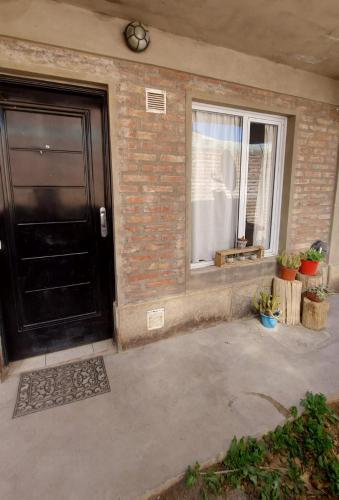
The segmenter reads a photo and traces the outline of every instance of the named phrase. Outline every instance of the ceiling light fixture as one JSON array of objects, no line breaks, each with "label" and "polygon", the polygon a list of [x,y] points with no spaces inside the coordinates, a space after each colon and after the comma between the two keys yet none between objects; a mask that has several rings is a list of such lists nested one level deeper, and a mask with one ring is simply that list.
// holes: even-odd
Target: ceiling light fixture
[{"label": "ceiling light fixture", "polygon": [[124,33],[127,44],[130,49],[136,52],[141,52],[145,50],[148,46],[150,42],[150,34],[149,32],[140,21],[133,21],[126,26]]}]

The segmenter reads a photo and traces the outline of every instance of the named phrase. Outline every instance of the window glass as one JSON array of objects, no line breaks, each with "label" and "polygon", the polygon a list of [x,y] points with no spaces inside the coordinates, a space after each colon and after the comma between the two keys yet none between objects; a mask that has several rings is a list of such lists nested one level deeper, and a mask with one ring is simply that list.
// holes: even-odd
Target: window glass
[{"label": "window glass", "polygon": [[248,158],[247,192],[246,195],[246,218],[245,235],[248,241],[248,245],[262,245],[266,250],[270,248],[274,184],[276,157],[277,131],[278,127],[275,125],[251,122],[250,127],[250,134]]},{"label": "window glass", "polygon": [[275,255],[278,250],[284,152],[286,128],[286,118],[242,110],[236,110],[194,102],[193,108],[191,201],[192,229],[191,261],[194,265],[201,266],[213,263],[216,251],[235,248],[238,238],[246,237],[248,246],[264,246],[265,255]]},{"label": "window glass", "polygon": [[234,246],[237,234],[239,199],[242,128],[242,117],[225,114],[194,110],[193,115],[192,173],[192,263],[214,260],[216,249],[229,248]]}]

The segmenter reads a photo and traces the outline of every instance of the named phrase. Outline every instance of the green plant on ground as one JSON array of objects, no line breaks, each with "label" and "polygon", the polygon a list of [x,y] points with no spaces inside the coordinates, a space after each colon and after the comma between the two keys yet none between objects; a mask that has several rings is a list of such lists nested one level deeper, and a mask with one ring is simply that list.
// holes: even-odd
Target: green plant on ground
[{"label": "green plant on ground", "polygon": [[187,468],[185,478],[186,486],[191,487],[195,485],[199,478],[200,470],[200,465],[197,461],[193,467],[190,466]]},{"label": "green plant on ground", "polygon": [[320,251],[314,248],[311,248],[301,253],[300,256],[302,260],[314,261],[319,262],[323,261],[325,259],[325,255],[324,252],[320,252]]},{"label": "green plant on ground", "polygon": [[298,254],[287,254],[285,250],[282,253],[278,255],[277,260],[277,261],[280,266],[285,267],[289,269],[299,269],[301,262],[300,255]]},{"label": "green plant on ground", "polygon": [[325,285],[321,285],[323,284],[308,288],[307,291],[313,294],[321,301],[325,300],[327,296],[336,293],[330,289]]},{"label": "green plant on ground", "polygon": [[205,471],[201,470],[198,463],[186,470],[186,485],[190,487],[197,485],[201,485],[200,491],[203,499],[215,496],[223,497],[229,489],[236,488],[244,489],[253,498],[259,498],[263,500],[282,500],[286,498],[296,498],[307,493],[311,495],[321,495],[326,498],[339,496],[339,471],[338,448],[335,449],[334,438],[331,426],[337,423],[339,419],[332,409],[327,405],[325,395],[308,393],[301,402],[304,411],[300,416],[296,407],[291,408],[289,417],[284,425],[277,427],[274,431],[267,434],[260,440],[250,437],[238,439],[234,437],[227,453],[222,463]]},{"label": "green plant on ground", "polygon": [[260,313],[269,316],[279,317],[279,310],[280,300],[277,296],[261,291],[258,299],[254,298],[253,302],[254,308]]}]

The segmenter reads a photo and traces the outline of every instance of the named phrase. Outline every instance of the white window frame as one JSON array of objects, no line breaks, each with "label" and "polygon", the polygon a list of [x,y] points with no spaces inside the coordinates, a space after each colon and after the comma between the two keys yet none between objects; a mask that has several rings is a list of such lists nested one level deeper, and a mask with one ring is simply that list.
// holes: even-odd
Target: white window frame
[{"label": "white window frame", "polygon": [[[241,153],[239,207],[237,236],[240,237],[245,234],[246,218],[247,184],[249,149],[249,141],[250,127],[251,123],[260,123],[273,125],[277,125],[277,135],[276,158],[273,192],[270,247],[264,252],[265,257],[269,257],[277,255],[279,247],[279,239],[281,208],[285,152],[287,121],[287,117],[271,114],[255,112],[251,111],[208,104],[197,102],[192,102],[192,110],[198,110],[238,116],[242,118],[242,138]],[[192,269],[214,265],[214,261],[207,262],[191,263]]]}]

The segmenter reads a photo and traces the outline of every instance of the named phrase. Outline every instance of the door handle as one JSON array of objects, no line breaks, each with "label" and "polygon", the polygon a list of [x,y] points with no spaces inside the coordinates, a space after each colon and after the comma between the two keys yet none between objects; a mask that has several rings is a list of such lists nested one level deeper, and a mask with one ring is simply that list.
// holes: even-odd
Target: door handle
[{"label": "door handle", "polygon": [[107,226],[106,207],[101,207],[100,210],[100,223],[101,237],[105,238],[105,236],[106,238],[108,233]]}]

